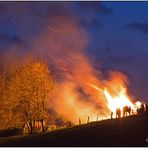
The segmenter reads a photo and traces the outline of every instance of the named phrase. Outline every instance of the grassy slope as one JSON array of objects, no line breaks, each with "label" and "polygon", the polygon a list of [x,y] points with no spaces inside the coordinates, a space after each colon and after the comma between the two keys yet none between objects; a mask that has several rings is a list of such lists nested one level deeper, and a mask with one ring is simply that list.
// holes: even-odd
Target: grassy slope
[{"label": "grassy slope", "polygon": [[147,116],[135,117],[137,116],[132,116],[122,119],[105,120],[100,122],[95,122],[84,125],[73,127],[74,128],[63,129],[42,134],[32,136],[18,137],[0,138],[0,146],[148,146],[148,143],[146,143],[146,137],[148,140],[148,114]]}]

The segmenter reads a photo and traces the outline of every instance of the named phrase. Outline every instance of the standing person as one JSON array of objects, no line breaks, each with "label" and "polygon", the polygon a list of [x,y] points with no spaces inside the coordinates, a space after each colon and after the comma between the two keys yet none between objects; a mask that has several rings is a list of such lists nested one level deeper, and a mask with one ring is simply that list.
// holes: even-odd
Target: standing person
[{"label": "standing person", "polygon": [[123,117],[125,117],[126,113],[126,106],[124,106],[123,109]]},{"label": "standing person", "polygon": [[116,118],[118,118],[118,107],[116,110]]},{"label": "standing person", "polygon": [[148,113],[148,104],[145,104],[145,112]]},{"label": "standing person", "polygon": [[140,110],[140,114],[143,114],[144,112],[144,104],[142,102]]},{"label": "standing person", "polygon": [[118,115],[120,119],[121,115],[121,111],[120,107],[118,113],[119,111],[119,115]]},{"label": "standing person", "polygon": [[131,112],[131,107],[129,105],[128,110],[129,116]]},{"label": "standing person", "polygon": [[122,109],[118,108],[116,110],[116,118],[120,118],[121,116],[121,110]]}]

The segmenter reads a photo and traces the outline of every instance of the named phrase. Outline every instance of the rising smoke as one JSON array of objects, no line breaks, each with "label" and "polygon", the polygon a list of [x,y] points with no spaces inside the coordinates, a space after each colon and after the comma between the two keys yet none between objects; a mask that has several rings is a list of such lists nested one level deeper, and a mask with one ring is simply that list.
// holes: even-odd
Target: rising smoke
[{"label": "rising smoke", "polygon": [[[53,94],[49,99],[48,103],[51,104],[52,108],[59,117],[65,120],[69,120],[77,124],[79,118],[84,122],[86,122],[89,115],[90,120],[96,120],[99,115],[99,119],[106,118],[110,116],[110,112],[107,106],[107,101],[102,91],[97,91],[90,86],[90,84],[96,85],[98,87],[102,90],[107,87],[114,92],[112,88],[118,92],[118,88],[110,86],[114,86],[119,83],[124,87],[125,81],[125,75],[117,75],[114,73],[115,76],[110,78],[109,80],[103,80],[101,71],[94,69],[89,60],[88,56],[86,52],[87,46],[89,42],[89,35],[80,25],[78,20],[69,15],[70,12],[62,6],[60,4],[60,8],[58,12],[54,13],[54,10],[49,11],[49,20],[45,27],[42,31],[32,42],[32,50],[26,52],[24,60],[28,55],[32,57],[46,61],[50,70],[54,71],[56,78],[56,86]],[[116,83],[109,83],[114,82]],[[116,78],[119,77],[119,79]],[[113,80],[116,79],[116,81]]]}]

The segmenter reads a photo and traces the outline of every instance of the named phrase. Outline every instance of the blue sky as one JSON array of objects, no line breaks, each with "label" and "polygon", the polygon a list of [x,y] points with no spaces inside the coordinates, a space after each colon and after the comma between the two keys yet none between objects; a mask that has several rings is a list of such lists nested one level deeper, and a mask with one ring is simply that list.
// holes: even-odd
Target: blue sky
[{"label": "blue sky", "polygon": [[76,19],[81,26],[89,35],[89,43],[87,47],[87,55],[90,60],[95,67],[101,67],[102,71],[106,71],[111,69],[115,69],[124,72],[128,76],[130,81],[129,90],[138,98],[142,98],[142,100],[148,101],[148,90],[147,92],[148,86],[148,40],[148,2],[0,2],[0,47],[1,55],[8,48],[13,46],[17,47],[21,51],[25,50],[29,50],[33,47],[31,43],[33,39],[35,39],[50,22],[50,17],[53,15],[65,16],[70,15],[70,17]]}]

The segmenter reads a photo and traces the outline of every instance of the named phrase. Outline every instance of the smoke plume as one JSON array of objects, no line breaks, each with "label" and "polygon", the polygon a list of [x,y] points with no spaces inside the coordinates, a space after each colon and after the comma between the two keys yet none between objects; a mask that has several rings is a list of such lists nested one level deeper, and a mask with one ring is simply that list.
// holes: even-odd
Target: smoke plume
[{"label": "smoke plume", "polygon": [[[110,112],[107,106],[107,101],[103,93],[103,89],[106,87],[111,91],[116,93],[118,90],[117,84],[125,85],[125,76],[118,73],[119,79],[116,79],[116,73],[112,74],[109,80],[103,80],[101,71],[94,69],[89,60],[88,56],[86,52],[89,41],[89,35],[80,25],[78,20],[74,18],[73,19],[71,15],[67,15],[68,11],[67,10],[65,16],[65,9],[59,9],[58,14],[54,14],[53,12],[49,15],[49,19],[47,23],[40,33],[36,37],[32,42],[32,50],[26,52],[24,58],[18,59],[24,62],[29,60],[28,56],[29,57],[34,57],[34,58],[46,61],[50,70],[54,71],[55,75],[56,81],[55,89],[48,102],[49,104],[57,115],[64,120],[69,120],[76,124],[78,123],[79,117],[82,122],[86,122],[88,117],[93,121],[97,119],[97,115],[99,119],[107,118],[109,115],[110,117]],[[97,86],[99,90],[94,89],[95,86]],[[64,12],[64,15],[61,14]]]},{"label": "smoke plume", "polygon": [[108,116],[109,112],[106,106],[106,100],[102,92],[98,92],[89,86],[91,84],[97,85],[98,87],[102,88],[101,76],[101,72],[94,70],[90,62],[86,53],[87,45],[89,41],[89,37],[87,33],[81,27],[77,21],[73,19],[73,20],[66,16],[67,17],[52,16],[49,25],[35,41],[34,39],[34,53],[39,56],[48,61],[49,67],[53,69],[56,75],[56,84],[55,93],[52,97],[53,101],[53,108],[58,115],[64,119],[68,119],[77,124],[79,117],[82,121],[86,121],[88,116],[90,117],[90,120],[96,120],[98,114],[100,119]]}]

